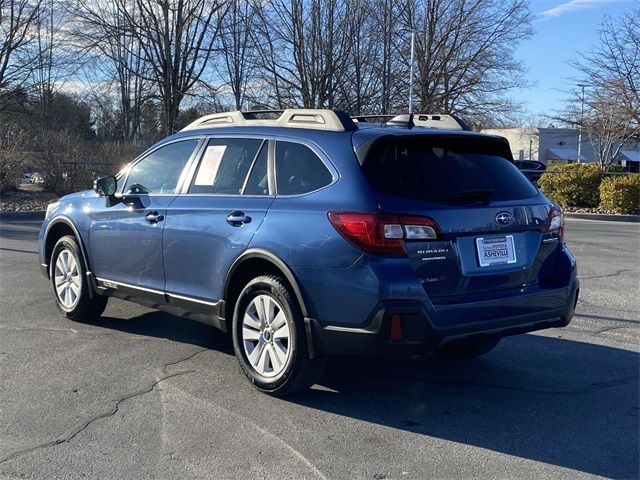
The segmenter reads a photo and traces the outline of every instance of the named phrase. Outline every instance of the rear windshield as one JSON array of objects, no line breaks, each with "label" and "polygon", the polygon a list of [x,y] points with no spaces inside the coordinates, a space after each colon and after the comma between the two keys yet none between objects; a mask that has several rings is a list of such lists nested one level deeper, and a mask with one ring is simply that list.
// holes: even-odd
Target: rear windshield
[{"label": "rear windshield", "polygon": [[380,193],[401,197],[448,203],[474,203],[480,201],[503,201],[531,198],[537,195],[537,189],[522,175],[514,164],[506,158],[505,146],[495,141],[480,138],[458,137],[438,137],[430,136],[394,137],[379,140],[371,149],[363,164],[364,172],[373,188]]}]

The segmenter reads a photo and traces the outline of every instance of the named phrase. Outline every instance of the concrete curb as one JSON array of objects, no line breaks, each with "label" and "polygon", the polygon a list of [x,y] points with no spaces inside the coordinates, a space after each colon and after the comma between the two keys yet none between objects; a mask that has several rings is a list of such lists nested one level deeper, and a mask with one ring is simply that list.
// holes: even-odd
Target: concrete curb
[{"label": "concrete curb", "polygon": [[46,211],[27,211],[17,212],[9,211],[7,212],[0,212],[0,221],[5,220],[44,220],[45,215]]},{"label": "concrete curb", "polygon": [[565,212],[564,215],[567,218],[590,220],[608,221],[621,222],[632,222],[636,223],[640,222],[640,216],[638,215],[607,214],[574,213],[569,213]]}]

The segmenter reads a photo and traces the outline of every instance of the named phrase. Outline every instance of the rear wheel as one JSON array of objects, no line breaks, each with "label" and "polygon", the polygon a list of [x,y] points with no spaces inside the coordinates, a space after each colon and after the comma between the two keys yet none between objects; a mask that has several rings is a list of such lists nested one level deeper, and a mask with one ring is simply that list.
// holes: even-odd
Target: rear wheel
[{"label": "rear wheel", "polygon": [[86,321],[100,317],[107,305],[108,297],[97,295],[90,299],[89,286],[86,275],[86,269],[77,240],[74,236],[68,235],[60,238],[54,247],[51,258],[50,276],[55,302],[60,312],[68,318],[75,321]]},{"label": "rear wheel", "polygon": [[250,281],[239,295],[234,312],[232,330],[235,354],[244,373],[256,388],[271,395],[280,396],[306,389],[316,383],[322,375],[326,363],[324,359],[309,359],[303,319],[299,306],[283,280],[274,276],[260,276]]},{"label": "rear wheel", "polygon": [[491,337],[493,338],[487,338],[471,340],[464,340],[447,343],[437,348],[437,352],[442,356],[448,358],[471,358],[483,355],[495,348],[500,342],[501,338]]}]

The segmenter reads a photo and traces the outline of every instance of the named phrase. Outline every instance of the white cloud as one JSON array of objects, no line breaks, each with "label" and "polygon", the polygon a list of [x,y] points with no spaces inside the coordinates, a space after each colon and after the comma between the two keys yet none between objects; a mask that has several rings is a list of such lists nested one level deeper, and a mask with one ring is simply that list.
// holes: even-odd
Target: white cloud
[{"label": "white cloud", "polygon": [[594,7],[600,4],[613,3],[622,0],[569,0],[540,13],[540,16],[544,18],[553,18],[558,17],[566,13],[569,13],[578,10],[582,10]]}]

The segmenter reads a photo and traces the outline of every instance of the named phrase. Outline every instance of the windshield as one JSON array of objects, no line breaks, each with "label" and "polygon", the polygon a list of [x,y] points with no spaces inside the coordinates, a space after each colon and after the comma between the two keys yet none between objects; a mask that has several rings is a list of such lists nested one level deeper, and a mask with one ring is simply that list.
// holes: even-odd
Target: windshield
[{"label": "windshield", "polygon": [[535,197],[537,189],[523,176],[512,162],[503,156],[504,148],[498,148],[496,142],[481,138],[459,137],[440,137],[430,136],[396,137],[383,139],[373,146],[363,165],[364,172],[373,188],[380,193],[402,197],[448,203],[472,203],[494,201],[516,200]]}]

